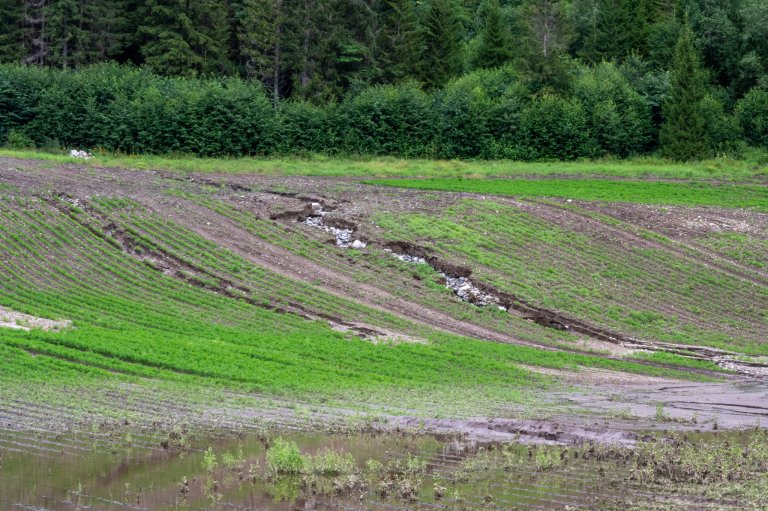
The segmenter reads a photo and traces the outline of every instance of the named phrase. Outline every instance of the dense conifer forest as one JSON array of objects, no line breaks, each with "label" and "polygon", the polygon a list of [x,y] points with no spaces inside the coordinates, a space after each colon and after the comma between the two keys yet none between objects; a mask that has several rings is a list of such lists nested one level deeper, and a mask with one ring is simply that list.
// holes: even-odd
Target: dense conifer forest
[{"label": "dense conifer forest", "polygon": [[176,151],[207,155],[290,154],[309,152],[451,158],[567,159],[657,153],[680,161],[739,152],[744,146],[768,146],[768,2],[755,0],[97,0],[4,0],[0,8],[0,141],[14,147],[79,146],[125,152],[167,153]]}]

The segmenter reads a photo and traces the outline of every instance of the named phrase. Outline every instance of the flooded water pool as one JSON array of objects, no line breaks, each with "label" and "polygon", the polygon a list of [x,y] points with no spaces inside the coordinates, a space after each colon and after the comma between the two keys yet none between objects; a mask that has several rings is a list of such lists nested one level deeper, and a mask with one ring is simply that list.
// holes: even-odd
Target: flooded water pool
[{"label": "flooded water pool", "polygon": [[547,446],[479,446],[457,440],[441,441],[431,437],[393,434],[368,435],[294,434],[280,437],[285,443],[294,444],[308,460],[330,452],[354,459],[354,468],[343,474],[271,474],[267,453],[278,437],[250,434],[224,439],[187,436],[177,432],[164,437],[136,433],[40,435],[4,430],[0,436],[0,510],[160,510],[181,509],[288,510],[480,509],[541,509],[588,508],[610,491],[600,467],[588,461],[579,449]]}]

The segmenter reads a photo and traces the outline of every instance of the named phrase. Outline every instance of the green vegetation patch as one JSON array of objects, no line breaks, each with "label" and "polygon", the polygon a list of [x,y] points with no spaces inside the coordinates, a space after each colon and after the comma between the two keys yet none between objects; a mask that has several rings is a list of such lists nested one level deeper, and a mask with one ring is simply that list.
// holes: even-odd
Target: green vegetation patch
[{"label": "green vegetation patch", "polygon": [[432,179],[366,180],[369,184],[418,189],[529,197],[553,197],[579,200],[691,206],[713,206],[731,208],[751,208],[764,212],[768,211],[768,187],[756,185],[715,184],[684,182],[663,182],[589,179],[463,179],[442,178]]}]

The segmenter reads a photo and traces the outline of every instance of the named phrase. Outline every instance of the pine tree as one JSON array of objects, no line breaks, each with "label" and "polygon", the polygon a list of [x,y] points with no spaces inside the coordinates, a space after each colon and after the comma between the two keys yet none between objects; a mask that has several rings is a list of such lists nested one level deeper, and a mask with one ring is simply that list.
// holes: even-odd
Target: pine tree
[{"label": "pine tree", "polygon": [[144,11],[144,21],[139,29],[144,38],[144,42],[141,48],[146,64],[161,74],[184,76],[213,73],[228,73],[230,64],[227,57],[229,36],[226,5],[217,0],[147,0]]},{"label": "pine tree", "polygon": [[462,53],[463,28],[457,7],[451,0],[431,0],[427,8],[424,19],[425,55],[424,61],[425,67],[425,82],[430,86],[434,87],[442,85],[451,78],[459,74],[463,68]]},{"label": "pine tree", "polygon": [[701,158],[707,154],[706,133],[705,121],[701,108],[706,93],[704,75],[693,41],[694,36],[686,17],[675,50],[673,60],[671,97],[663,106],[663,113],[665,120],[660,133],[660,140],[663,154],[670,158],[683,161]]},{"label": "pine tree", "polygon": [[480,40],[475,59],[475,66],[478,68],[490,68],[502,66],[511,60],[513,56],[512,45],[510,33],[503,20],[501,7],[498,0],[490,0],[485,15],[485,24],[479,36]]}]

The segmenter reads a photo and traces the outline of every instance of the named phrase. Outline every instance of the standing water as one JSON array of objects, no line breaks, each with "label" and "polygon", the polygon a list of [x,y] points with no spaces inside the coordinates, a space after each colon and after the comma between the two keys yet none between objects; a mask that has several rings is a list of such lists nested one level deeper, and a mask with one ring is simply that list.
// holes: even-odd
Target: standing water
[{"label": "standing water", "polygon": [[[165,439],[122,433],[111,441],[97,440],[95,435],[38,436],[20,432],[0,431],[0,510],[119,510],[212,509],[267,510],[342,509],[353,510],[453,508],[458,505],[465,509],[510,508],[552,509],[590,507],[602,494],[599,470],[579,457],[577,450],[560,447],[497,446],[475,448],[461,441],[440,442],[431,437],[407,435],[358,435],[354,436],[306,434],[269,438],[254,434],[232,439],[190,439],[178,434]],[[290,450],[278,454],[276,445],[297,447],[304,465],[294,473],[285,473],[291,459]]]}]

